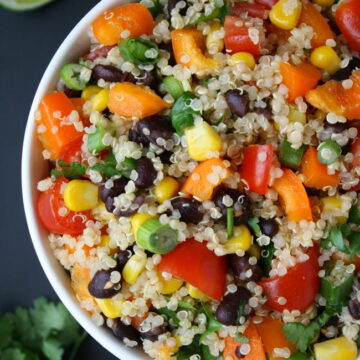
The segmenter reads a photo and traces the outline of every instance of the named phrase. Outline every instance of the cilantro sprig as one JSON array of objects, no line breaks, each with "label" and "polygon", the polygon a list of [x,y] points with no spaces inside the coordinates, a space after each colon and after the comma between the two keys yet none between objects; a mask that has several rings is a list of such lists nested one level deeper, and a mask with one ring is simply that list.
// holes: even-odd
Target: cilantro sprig
[{"label": "cilantro sprig", "polygon": [[67,358],[70,360],[75,360],[77,351],[80,345],[87,335],[80,327],[67,311],[63,304],[51,302],[42,297],[34,301],[33,307],[29,308],[17,307],[13,313],[0,315],[0,358],[3,360],[40,360],[44,359],[55,360],[61,360],[68,349],[70,354]]}]

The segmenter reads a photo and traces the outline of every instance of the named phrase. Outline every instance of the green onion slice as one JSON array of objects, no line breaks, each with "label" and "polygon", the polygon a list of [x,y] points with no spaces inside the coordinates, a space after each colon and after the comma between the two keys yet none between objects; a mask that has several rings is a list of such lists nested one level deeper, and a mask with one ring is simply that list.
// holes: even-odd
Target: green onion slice
[{"label": "green onion slice", "polygon": [[71,63],[64,66],[61,70],[60,75],[66,86],[71,89],[79,91],[84,89],[87,85],[91,78],[92,73],[91,69],[90,69],[85,66],[75,63]]},{"label": "green onion slice", "polygon": [[163,82],[167,91],[175,100],[179,98],[184,92],[184,89],[181,82],[173,76],[168,76],[163,79]]},{"label": "green onion slice", "polygon": [[317,157],[320,163],[324,164],[329,165],[333,164],[339,157],[341,154],[341,150],[340,146],[333,140],[329,139],[320,144],[317,149]]},{"label": "green onion slice", "polygon": [[229,239],[233,237],[234,231],[234,209],[232,208],[227,208],[226,214],[227,216],[227,234]]}]

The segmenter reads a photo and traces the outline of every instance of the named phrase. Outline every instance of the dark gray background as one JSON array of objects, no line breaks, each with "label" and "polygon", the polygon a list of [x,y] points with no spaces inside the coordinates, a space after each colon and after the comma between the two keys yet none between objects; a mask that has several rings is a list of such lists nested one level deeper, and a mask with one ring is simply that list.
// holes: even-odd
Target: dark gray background
[{"label": "dark gray background", "polygon": [[[22,203],[20,166],[22,143],[28,113],[32,99],[44,70],[58,47],[69,32],[88,10],[96,4],[98,0],[59,0],[41,9],[24,13],[14,13],[0,8],[0,148],[1,152],[0,169],[1,179],[0,192],[0,312],[12,310],[16,305],[30,305],[35,297],[43,295],[55,300],[57,298],[41,268],[31,243],[25,220]],[[88,337],[81,349],[78,359],[98,360],[111,360],[115,358],[92,339]]]}]

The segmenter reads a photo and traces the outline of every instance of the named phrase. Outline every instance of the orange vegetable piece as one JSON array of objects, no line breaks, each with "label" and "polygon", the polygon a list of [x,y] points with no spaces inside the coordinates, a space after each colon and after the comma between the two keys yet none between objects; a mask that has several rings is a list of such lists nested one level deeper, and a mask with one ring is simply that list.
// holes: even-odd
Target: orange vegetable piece
[{"label": "orange vegetable piece", "polygon": [[302,63],[296,66],[284,62],[280,62],[280,68],[281,74],[283,79],[282,82],[289,90],[288,95],[288,102],[294,102],[297,97],[301,97],[305,95],[307,91],[312,89],[316,86],[319,81],[321,77],[320,71],[314,66],[306,62]]},{"label": "orange vegetable piece", "polygon": [[126,37],[133,38],[146,34],[151,34],[154,27],[155,23],[151,13],[144,5],[137,3],[132,4],[128,4],[106,11],[97,17],[92,24],[92,28],[95,38],[102,44],[106,46],[114,45],[123,39],[123,31],[127,30],[131,33]]},{"label": "orange vegetable piece", "polygon": [[325,45],[327,39],[334,39],[334,35],[326,19],[315,7],[311,2],[304,2],[303,5],[302,12],[300,18],[299,24],[304,23],[309,26],[313,28],[314,32],[314,35],[311,41],[312,49]]},{"label": "orange vegetable piece", "polygon": [[301,164],[300,171],[304,177],[304,182],[305,186],[318,189],[322,189],[327,186],[333,186],[337,185],[340,181],[338,174],[329,175],[327,171],[327,166],[319,162],[317,158],[317,150],[313,147],[309,147],[303,156]]},{"label": "orange vegetable piece", "polygon": [[256,324],[256,327],[261,338],[266,352],[271,360],[283,360],[283,358],[273,356],[273,350],[276,348],[288,348],[292,353],[295,352],[296,348],[293,344],[289,342],[285,336],[283,331],[281,330],[284,325],[282,321],[274,319],[270,317],[266,317],[260,324]]},{"label": "orange vegetable piece", "polygon": [[218,186],[226,179],[229,174],[229,170],[227,168],[224,164],[223,160],[218,158],[213,158],[204,161],[199,164],[188,177],[185,182],[181,190],[181,192],[194,196],[203,201],[211,199],[213,194],[214,189]]},{"label": "orange vegetable piece", "polygon": [[76,111],[75,107],[68,97],[62,92],[55,92],[44,97],[41,101],[39,106],[40,118],[36,120],[38,126],[41,125],[44,127],[45,131],[38,132],[38,136],[45,149],[50,152],[50,159],[56,159],[67,145],[73,141],[82,137],[83,133],[76,130],[73,124],[63,124],[63,121],[70,115],[72,111]]},{"label": "orange vegetable piece", "polygon": [[[87,118],[88,116],[84,114],[83,107],[86,101],[85,99],[81,98],[70,98],[70,100],[74,106],[75,108],[83,119]],[[84,126],[88,125],[87,124],[86,125],[84,120]]]},{"label": "orange vegetable piece", "polygon": [[108,107],[110,111],[126,118],[130,118],[134,117],[141,119],[156,114],[166,108],[170,107],[170,105],[157,95],[154,91],[147,87],[142,85],[138,85],[126,82],[119,83],[110,89]]},{"label": "orange vegetable piece", "polygon": [[177,64],[181,64],[189,68],[194,67],[195,71],[200,70],[212,69],[218,67],[217,61],[204,55],[205,48],[205,39],[201,32],[194,28],[188,28],[184,29],[173,30],[171,33],[171,37],[174,54]]},{"label": "orange vegetable piece", "polygon": [[75,264],[71,271],[71,286],[79,302],[91,300],[95,305],[95,300],[91,295],[88,290],[88,285],[91,280],[90,273],[90,269],[85,267],[81,267],[79,264]]},{"label": "orange vegetable piece", "polygon": [[306,94],[306,100],[313,106],[325,112],[332,112],[350,119],[360,120],[360,70],[356,70],[350,78],[353,83],[352,87],[349,89],[344,89],[341,82],[331,80],[317,87],[313,90],[308,91]]},{"label": "orange vegetable piece", "polygon": [[350,256],[338,250],[337,250],[333,253],[332,258],[332,259],[337,260],[341,260],[346,264],[353,264],[356,266],[356,270],[359,274],[360,270],[360,254],[358,254],[354,255],[350,260]]},{"label": "orange vegetable piece", "polygon": [[[251,350],[249,354],[242,358],[242,360],[265,360],[266,358],[262,340],[255,325],[250,322],[248,326],[243,335],[249,339],[249,343]],[[225,346],[222,359],[226,360],[230,359],[237,360],[238,358],[235,353],[237,347],[241,345],[241,343],[236,341],[229,336],[225,340]]]},{"label": "orange vegetable piece", "polygon": [[290,221],[299,222],[297,221],[303,220],[312,221],[312,213],[309,198],[307,194],[303,184],[293,171],[289,169],[283,169],[283,173],[282,177],[276,179],[273,185],[273,189],[280,195],[284,209]]}]

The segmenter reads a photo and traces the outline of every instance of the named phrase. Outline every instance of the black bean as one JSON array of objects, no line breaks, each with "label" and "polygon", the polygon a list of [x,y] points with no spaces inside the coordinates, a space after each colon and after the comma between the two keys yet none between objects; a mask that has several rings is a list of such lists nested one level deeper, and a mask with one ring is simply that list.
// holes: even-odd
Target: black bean
[{"label": "black bean", "polygon": [[235,356],[239,359],[241,359],[245,357],[245,355],[241,354],[241,350],[240,352],[241,346],[237,346],[237,348],[235,350]]},{"label": "black bean", "polygon": [[[263,275],[263,272],[261,268],[258,264],[252,265],[249,262],[250,256],[247,254],[241,257],[234,254],[230,254],[232,255],[228,255],[228,264],[232,271],[235,277],[236,278],[243,281],[252,281],[256,282],[260,281]],[[251,270],[251,275],[249,278],[246,273],[249,270]]]},{"label": "black bean", "polygon": [[114,270],[98,270],[88,285],[88,289],[90,294],[96,298],[108,298],[112,297],[118,293],[121,287],[121,282],[114,284],[110,281],[111,272]]},{"label": "black bean", "polygon": [[185,198],[181,197],[177,197],[172,200],[171,203],[174,209],[174,210],[178,210],[180,214],[180,220],[186,222],[184,223],[188,223],[197,224],[202,221],[203,217],[204,214],[202,213],[200,209],[201,203],[198,201],[194,199]]},{"label": "black bean", "polygon": [[117,68],[113,66],[109,65],[96,65],[93,69],[92,76],[97,80],[101,79],[106,81],[109,82],[119,82],[123,81],[123,72]]},{"label": "black bean", "polygon": [[141,71],[140,75],[139,76],[135,78],[135,83],[139,85],[149,86],[151,88],[155,90],[157,90],[157,82],[156,73],[153,71]]},{"label": "black bean", "polygon": [[[151,341],[155,341],[159,339],[157,338],[168,331],[167,326],[165,323],[163,324],[158,326],[147,331],[143,332],[143,327],[141,323],[139,331],[141,339],[146,339]],[[152,313],[155,315],[157,314]]]},{"label": "black bean", "polygon": [[[215,193],[213,197],[213,200],[216,206],[221,210],[222,216],[219,220],[226,221],[226,214],[228,208],[234,208],[234,224],[238,225],[246,223],[251,216],[251,203],[247,196],[243,193],[235,189],[226,188],[221,186]],[[226,206],[223,202],[224,196],[229,196],[233,200],[233,204],[230,206]]]},{"label": "black bean", "polygon": [[360,303],[357,299],[353,299],[348,302],[348,306],[349,312],[354,319],[356,320],[360,320]]},{"label": "black bean", "polygon": [[113,323],[111,328],[115,336],[121,340],[124,341],[125,338],[131,341],[135,341],[139,343],[140,343],[140,339],[138,331],[133,327],[134,326],[124,324],[119,318],[113,320]]},{"label": "black bean", "polygon": [[358,68],[360,68],[360,58],[353,58],[349,63],[347,67],[343,69],[338,70],[335,74],[332,75],[332,79],[338,81],[342,81],[348,79],[351,75],[354,70]]},{"label": "black bean", "polygon": [[149,143],[148,139],[143,136],[143,135],[138,133],[135,129],[136,128],[131,128],[129,131],[128,135],[128,139],[133,142],[144,145],[144,146],[148,146],[149,144]]},{"label": "black bean", "polygon": [[169,15],[171,15],[171,11],[176,7],[177,3],[181,2],[179,1],[184,1],[186,4],[186,6],[179,11],[180,15],[184,16],[185,15],[186,15],[187,8],[188,6],[187,1],[183,0],[169,0],[168,3],[168,11]]},{"label": "black bean", "polygon": [[249,98],[247,94],[243,93],[239,90],[238,89],[234,89],[227,92],[225,96],[227,104],[229,107],[232,113],[236,114],[238,116],[242,117],[246,115],[248,113],[249,109]]},{"label": "black bean", "polygon": [[340,123],[338,122],[334,124],[329,123],[326,119],[323,124],[324,128],[324,129],[329,131],[330,135],[333,133],[340,133],[346,130],[347,128],[347,124],[345,123]]},{"label": "black bean", "polygon": [[136,171],[138,175],[137,179],[135,181],[135,185],[139,188],[147,188],[154,184],[153,183],[157,176],[157,172],[154,167],[151,160],[147,158],[142,158],[138,163],[136,167]]},{"label": "black bean", "polygon": [[128,183],[128,179],[124,178],[126,177],[123,177],[113,180],[113,185],[110,189],[106,188],[104,184],[100,186],[100,197],[103,202],[106,202],[109,197],[113,198],[120,195],[120,194],[124,193],[126,184]]},{"label": "black bean", "polygon": [[176,62],[173,50],[172,45],[171,43],[161,43],[159,46],[159,48],[164,50],[168,52],[170,56],[168,62],[169,65],[171,66],[175,66],[176,64]]},{"label": "black bean", "polygon": [[116,254],[117,268],[116,266],[117,271],[122,272],[122,271],[130,257],[134,254],[133,248],[131,247],[130,247],[125,250],[121,250]]},{"label": "black bean", "polygon": [[165,151],[163,152],[159,155],[159,156],[161,160],[162,163],[165,164],[171,164],[171,160],[170,160],[173,153],[170,151]]},{"label": "black bean", "polygon": [[138,134],[138,138],[141,139],[141,143],[146,146],[146,143],[150,142],[159,147],[165,149],[165,145],[161,143],[159,144],[160,139],[168,140],[173,136],[174,130],[172,127],[170,119],[168,116],[155,115],[143,119],[137,122],[133,130]]},{"label": "black bean", "polygon": [[235,293],[229,293],[223,297],[216,311],[215,315],[217,320],[223,324],[228,325],[238,325],[238,321],[240,316],[245,315],[239,313],[241,307],[243,308],[247,305],[251,295],[250,291],[244,287],[239,286]]},{"label": "black bean", "polygon": [[319,196],[320,192],[320,190],[319,189],[311,188],[305,187],[307,188],[305,188],[308,195],[311,196]]},{"label": "black bean", "polygon": [[272,118],[272,112],[270,108],[269,107],[263,108],[261,108],[255,107],[253,111],[257,114],[259,115],[263,115],[266,119],[270,121]]},{"label": "black bean", "polygon": [[259,225],[262,233],[267,236],[271,237],[275,236],[278,232],[279,230],[279,226],[275,219],[268,219],[260,218]]},{"label": "black bean", "polygon": [[71,89],[60,79],[57,84],[57,90],[60,92],[64,92],[67,97],[72,98],[80,97],[81,95],[81,91]]}]

